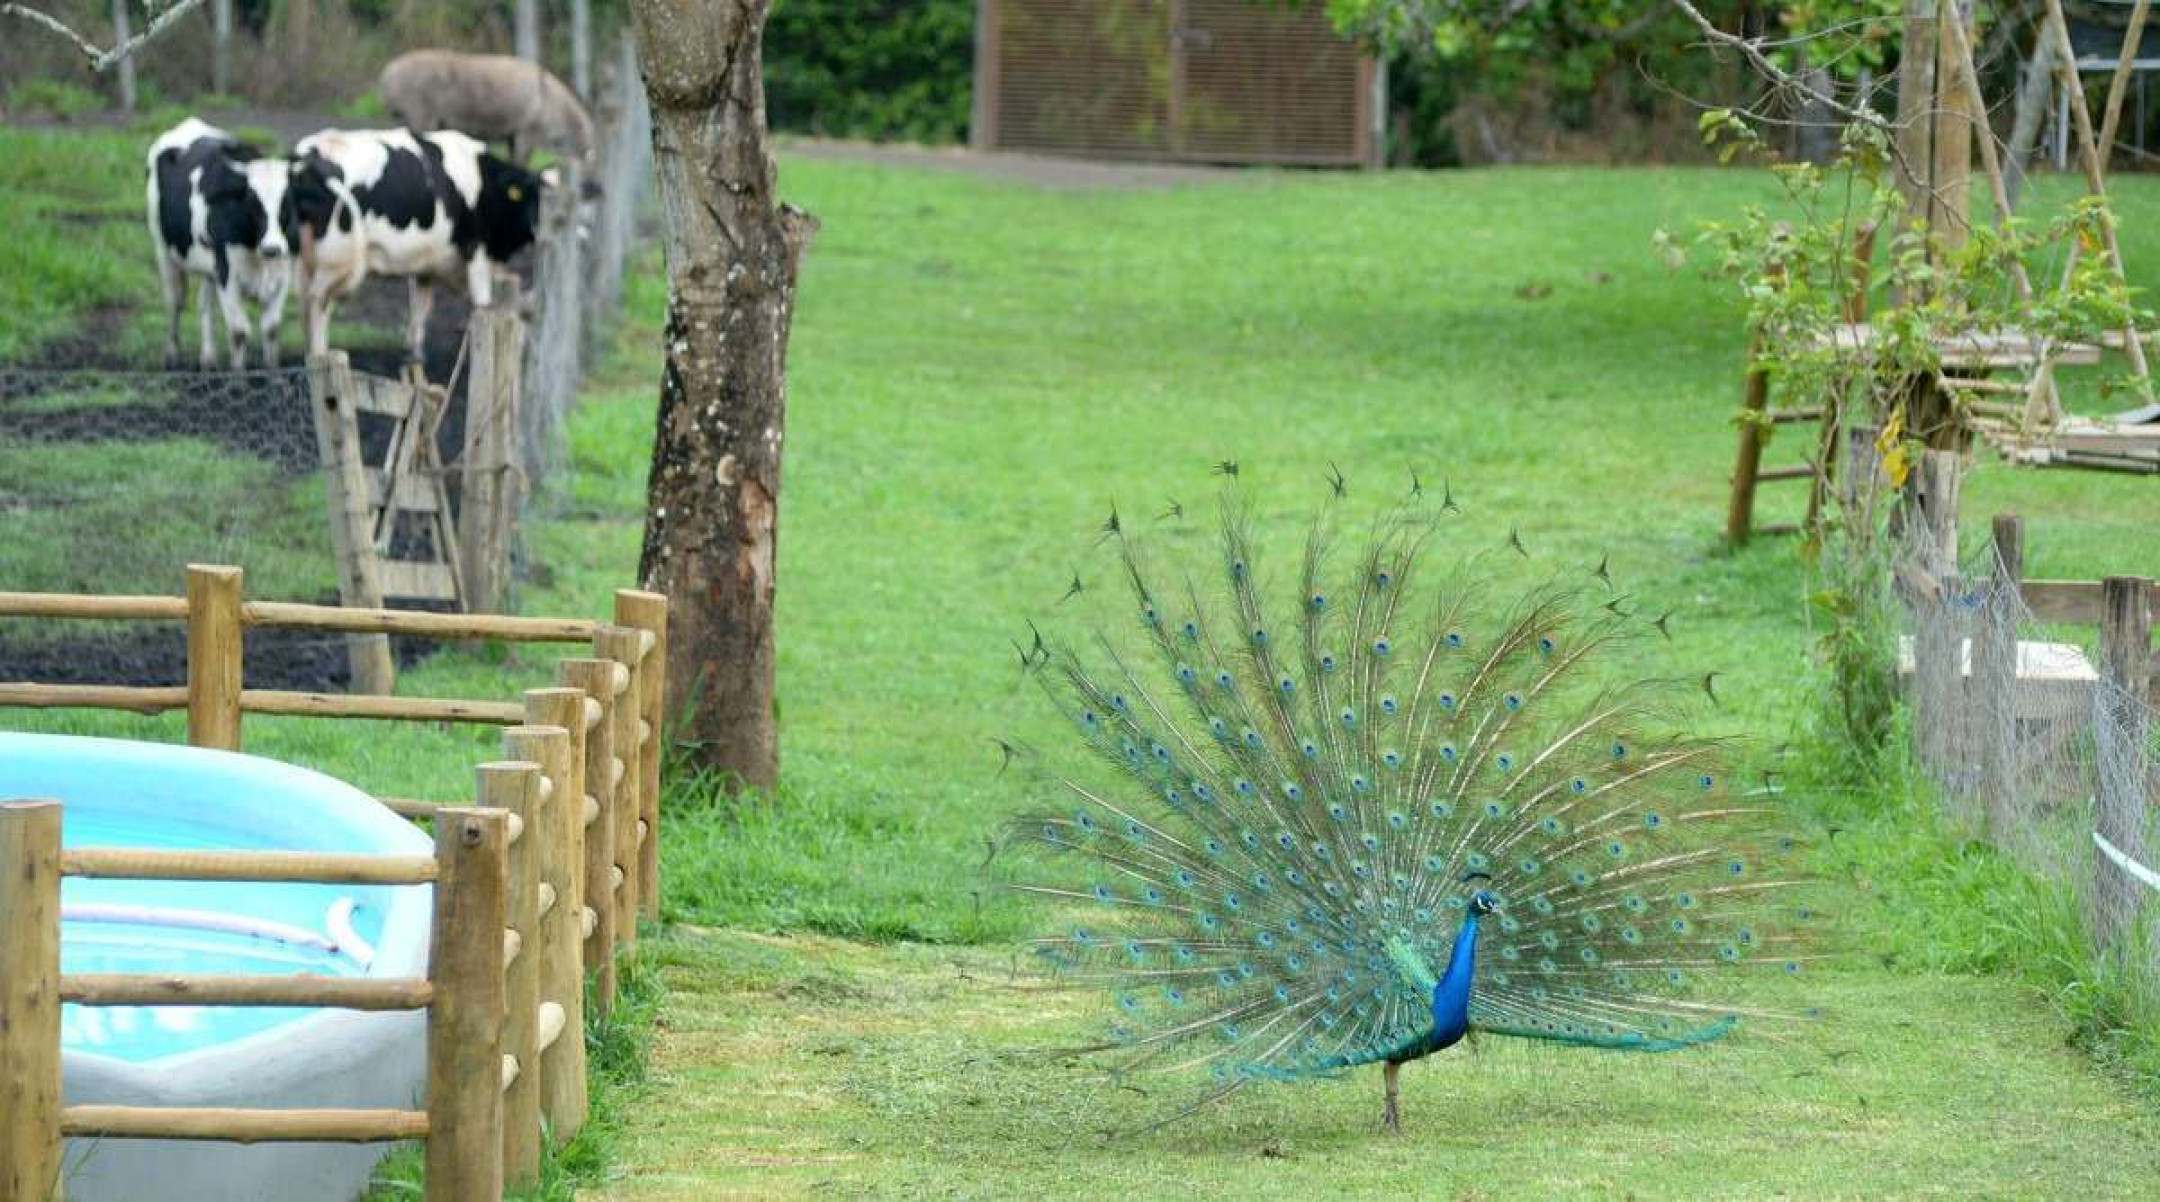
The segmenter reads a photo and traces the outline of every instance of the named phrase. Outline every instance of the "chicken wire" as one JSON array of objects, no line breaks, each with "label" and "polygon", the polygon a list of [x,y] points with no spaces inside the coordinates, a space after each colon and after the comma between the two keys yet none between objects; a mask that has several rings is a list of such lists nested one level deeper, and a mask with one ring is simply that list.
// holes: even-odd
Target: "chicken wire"
[{"label": "chicken wire", "polygon": [[[179,595],[190,563],[231,564],[246,570],[246,595],[254,599],[337,603],[338,583],[306,369],[166,373],[0,368],[0,590],[113,595]],[[0,681],[167,685],[185,681],[185,633],[182,623],[0,618]],[[246,636],[244,667],[251,687],[342,688],[349,674],[343,636],[260,629]],[[362,425],[363,447],[380,459],[390,423],[370,416]]]},{"label": "chicken wire", "polygon": [[1935,783],[1947,817],[1963,831],[1990,842],[2029,872],[2074,895],[2094,946],[2122,946],[2150,968],[2160,969],[2160,822],[2160,715],[2139,689],[2152,670],[2151,647],[2137,649],[2130,683],[2110,678],[2096,626],[2041,622],[1989,547],[1945,575],[1932,548],[1907,547],[1899,575],[1906,582],[1900,664],[1913,717],[1913,748],[1920,767]]}]

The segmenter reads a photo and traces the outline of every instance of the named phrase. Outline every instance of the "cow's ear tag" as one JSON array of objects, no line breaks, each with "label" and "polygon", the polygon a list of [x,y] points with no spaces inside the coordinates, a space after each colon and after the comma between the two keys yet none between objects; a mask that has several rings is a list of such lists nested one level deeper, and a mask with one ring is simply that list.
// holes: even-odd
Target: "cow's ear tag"
[{"label": "cow's ear tag", "polygon": [[513,184],[508,186],[507,191],[508,198],[514,202],[522,201],[524,194],[523,187]]}]

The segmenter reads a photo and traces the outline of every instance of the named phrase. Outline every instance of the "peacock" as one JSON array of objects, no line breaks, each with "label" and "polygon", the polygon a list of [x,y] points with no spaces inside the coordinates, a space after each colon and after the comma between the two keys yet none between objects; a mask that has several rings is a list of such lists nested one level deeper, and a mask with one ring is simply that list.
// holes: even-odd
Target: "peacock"
[{"label": "peacock", "polygon": [[[1747,1016],[1784,1017],[1715,1000],[1709,984],[1730,968],[1799,972],[1810,910],[1770,789],[1735,789],[1724,775],[1729,745],[1687,733],[1691,709],[1715,700],[1713,676],[1620,679],[1609,665],[1616,646],[1670,634],[1669,613],[1649,618],[1614,591],[1609,560],[1508,587],[1504,567],[1531,568],[1522,536],[1434,568],[1461,505],[1446,486],[1436,501],[1418,479],[1353,542],[1337,539],[1345,481],[1331,473],[1334,495],[1308,526],[1301,561],[1271,576],[1260,562],[1252,506],[1233,480],[1221,505],[1219,562],[1163,571],[1115,512],[1102,528],[1130,597],[1075,645],[1034,632],[1018,654],[1080,736],[1063,758],[1005,741],[1006,759],[1027,758],[1054,799],[1004,832],[1029,852],[1013,887],[1048,900],[1057,925],[1032,944],[1068,982],[1107,990],[1109,1022],[1082,1050],[1113,1055],[1115,1072],[1203,1072],[1203,1096],[1179,1116],[1255,1082],[1307,1080],[1374,1063],[1383,1066],[1383,1129],[1400,1132],[1399,1069],[1481,1033],[1636,1053],[1681,1050],[1725,1037]],[[1184,519],[1175,501],[1156,521]],[[1089,588],[1076,573],[1065,600]]]}]

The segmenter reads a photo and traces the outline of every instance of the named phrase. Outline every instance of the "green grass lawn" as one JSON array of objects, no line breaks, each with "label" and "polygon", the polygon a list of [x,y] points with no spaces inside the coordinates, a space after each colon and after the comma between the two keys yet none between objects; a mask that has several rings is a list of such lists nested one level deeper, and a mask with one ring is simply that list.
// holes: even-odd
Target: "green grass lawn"
[{"label": "green grass lawn", "polygon": [[[783,785],[774,798],[736,803],[678,788],[663,831],[670,931],[644,945],[667,986],[646,1096],[624,1113],[615,1174],[588,1197],[1257,1195],[1818,1197],[2134,1195],[2160,1170],[2160,1128],[2144,1095],[2067,1045],[2072,1025],[2008,976],[1959,974],[2002,916],[1940,919],[1972,856],[1909,809],[1847,819],[1867,856],[1824,863],[1846,894],[1837,965],[1764,990],[1763,1000],[1821,1007],[1822,1021],[1672,1057],[1645,1059],[1489,1042],[1408,1071],[1406,1139],[1379,1136],[1377,1075],[1253,1096],[1161,1133],[1106,1144],[1093,1134],[1178,1089],[1143,1101],[1042,1050],[1068,1038],[1097,1012],[1097,999],[1028,988],[1016,942],[1043,920],[982,872],[984,832],[1023,801],[999,768],[993,737],[1068,738],[1018,677],[1008,638],[1073,623],[1058,599],[1072,575],[1110,586],[1112,559],[1093,534],[1112,506],[1152,538],[1195,547],[1207,536],[1215,460],[1238,459],[1278,551],[1340,464],[1356,506],[1447,479],[1465,508],[1452,545],[1489,550],[1518,526],[1539,573],[1582,573],[1608,553],[1620,588],[1672,619],[1673,636],[1620,666],[1629,672],[1722,673],[1713,727],[1747,736],[1765,760],[1793,739],[1813,696],[1806,578],[1790,544],[1770,539],[1732,556],[1717,546],[1741,375],[1737,307],[1718,285],[1659,265],[1650,238],[1770,195],[1755,173],[1665,170],[1360,175],[1257,173],[1206,187],[1140,192],[1058,192],[899,168],[786,159],[782,190],[825,223],[806,261],[794,341],[779,581]],[[635,570],[663,288],[649,271],[634,279],[626,330],[572,421],[573,470],[525,536],[543,576],[520,595],[526,612],[598,613]],[[2023,472],[1982,461],[1965,483],[1972,539],[1998,509],[2027,516],[2032,575],[2090,577],[2160,565],[2150,480]],[[493,741],[487,730],[251,719],[250,749],[328,769],[386,794],[456,796]],[[441,656],[404,677],[403,692],[495,697],[545,678],[551,651]],[[2122,181],[2125,248],[2137,280],[2160,279],[2160,187]],[[174,733],[176,722],[47,714],[9,724]],[[1771,492],[1765,520],[1794,517],[1800,497]],[[1185,526],[1153,520],[1175,497],[1192,513]]]}]

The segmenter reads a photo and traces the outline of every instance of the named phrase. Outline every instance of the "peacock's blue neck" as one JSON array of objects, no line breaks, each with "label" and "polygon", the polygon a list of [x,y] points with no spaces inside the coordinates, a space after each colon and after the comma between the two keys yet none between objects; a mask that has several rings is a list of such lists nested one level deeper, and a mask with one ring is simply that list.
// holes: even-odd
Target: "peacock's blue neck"
[{"label": "peacock's blue neck", "polygon": [[1479,916],[1473,907],[1467,912],[1444,973],[1433,989],[1431,1008],[1433,1028],[1428,1037],[1431,1050],[1438,1051],[1459,1042],[1467,1032]]}]

